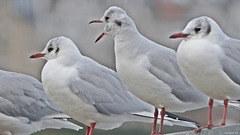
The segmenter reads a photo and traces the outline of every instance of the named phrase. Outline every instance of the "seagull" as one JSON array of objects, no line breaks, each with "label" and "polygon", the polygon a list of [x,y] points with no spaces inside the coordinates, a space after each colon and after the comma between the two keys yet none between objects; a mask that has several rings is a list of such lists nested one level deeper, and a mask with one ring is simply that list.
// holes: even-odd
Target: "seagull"
[{"label": "seagull", "polygon": [[36,79],[30,76],[18,73],[0,70],[0,130],[0,135],[29,135],[38,131],[48,128],[52,128],[56,129],[67,128],[71,129],[76,130],[82,129],[83,128],[70,122],[65,119],[69,117],[58,110],[47,97],[44,91],[42,84]]},{"label": "seagull", "polygon": [[[123,122],[134,121],[146,122],[151,123],[153,119],[150,119],[146,116],[142,117],[138,116],[140,112],[146,113],[147,112],[153,113],[155,109],[153,106],[141,100],[128,91],[121,81],[116,72],[106,67],[99,64],[93,60],[82,55],[72,40],[66,37],[60,36],[50,40],[43,51],[39,53],[34,54],[29,58],[42,58],[48,59],[42,71],[42,82],[47,95],[54,104],[62,111],[66,114],[79,121],[87,126],[86,135],[92,135],[94,128],[108,130],[119,127]],[[170,124],[175,122],[177,123],[182,121],[168,119],[166,123],[170,122]],[[180,124],[184,124],[185,122]]]},{"label": "seagull", "polygon": [[[102,34],[97,38],[96,42],[98,41],[105,35],[112,37],[114,40],[115,47],[116,69],[121,79],[128,89],[135,95],[139,98],[148,103],[156,107],[156,111],[154,115],[156,119],[158,115],[157,108],[162,108],[161,113],[161,120],[164,118],[165,110],[172,112],[184,112],[190,110],[198,109],[207,106],[207,96],[193,87],[185,78],[182,73],[177,63],[176,53],[174,50],[167,48],[152,41],[148,39],[139,33],[132,19],[128,16],[124,10],[118,7],[114,6],[106,10],[104,16],[99,20],[94,20],[89,23],[104,23],[105,25],[103,34]],[[152,131],[152,135],[162,134],[162,121],[160,123],[159,133],[156,133],[156,120],[155,118]]]},{"label": "seagull", "polygon": [[208,125],[204,127],[198,129],[215,127],[214,126],[211,119],[212,115],[212,105],[214,99],[224,100],[224,107],[223,120],[220,126],[226,124],[226,117],[228,102],[230,100],[238,100],[240,97],[240,57],[240,41],[229,37],[224,33],[216,22],[212,19],[206,16],[202,16],[194,19],[190,21],[182,32],[171,35],[170,38],[181,38],[185,39],[181,42],[177,51],[177,57],[179,65],[182,71],[191,84],[204,93],[209,96],[209,112]]}]

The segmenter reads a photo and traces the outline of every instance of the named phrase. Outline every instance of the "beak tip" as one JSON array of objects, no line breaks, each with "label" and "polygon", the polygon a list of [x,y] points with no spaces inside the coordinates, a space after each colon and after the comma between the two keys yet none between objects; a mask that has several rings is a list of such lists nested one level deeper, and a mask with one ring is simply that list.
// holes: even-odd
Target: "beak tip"
[{"label": "beak tip", "polygon": [[96,23],[103,23],[103,21],[99,20],[93,20],[89,22],[89,24]]},{"label": "beak tip", "polygon": [[96,41],[95,39],[95,43],[96,43],[101,39],[97,39]]},{"label": "beak tip", "polygon": [[99,41],[105,34],[106,33],[102,33],[95,41],[95,43]]},{"label": "beak tip", "polygon": [[177,33],[173,34],[169,37],[171,39],[182,38],[186,38],[190,35],[189,34],[185,34],[180,32],[181,33]]},{"label": "beak tip", "polygon": [[172,35],[168,38],[172,39],[170,38],[175,38],[174,35]]},{"label": "beak tip", "polygon": [[45,54],[39,53],[37,53],[32,55],[28,58],[37,58],[44,57]]}]

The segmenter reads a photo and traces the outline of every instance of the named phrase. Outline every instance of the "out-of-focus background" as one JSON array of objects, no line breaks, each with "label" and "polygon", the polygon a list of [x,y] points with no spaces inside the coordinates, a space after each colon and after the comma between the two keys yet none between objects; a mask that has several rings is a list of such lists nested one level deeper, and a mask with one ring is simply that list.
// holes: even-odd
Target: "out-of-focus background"
[{"label": "out-of-focus background", "polygon": [[[106,66],[115,70],[114,54],[113,47],[113,38],[105,37],[95,45],[94,41],[102,32],[103,28],[103,24],[88,24],[91,20],[100,19],[103,15],[106,9],[114,5],[123,8],[127,13],[135,22],[138,29],[143,35],[156,42],[176,50],[181,40],[171,40],[168,38],[171,34],[181,31],[191,19],[201,16],[208,16],[216,20],[225,33],[231,37],[240,39],[240,19],[239,14],[240,1],[236,0],[41,0],[37,1],[29,0],[0,0],[0,68],[4,70],[13,71],[30,75],[40,80],[41,70],[45,62],[44,60],[33,60],[28,58],[31,54],[42,51],[48,41],[57,36],[65,36],[71,38],[78,46],[83,55],[87,56]],[[125,123],[121,128],[110,131],[95,130],[95,135],[118,134],[132,135],[135,134],[141,135],[150,134],[152,124],[136,123]],[[204,125],[207,121],[207,108],[188,112],[179,115],[194,119]],[[67,130],[46,130],[35,134],[40,135],[47,134],[51,135],[68,134],[84,134],[85,129],[78,132]],[[228,123],[233,123],[240,122],[240,110],[229,109],[228,114]],[[222,115],[222,107],[214,108],[214,114],[213,118],[215,123],[220,123]],[[187,130],[180,127],[170,127],[164,126],[165,133],[183,130]]]}]

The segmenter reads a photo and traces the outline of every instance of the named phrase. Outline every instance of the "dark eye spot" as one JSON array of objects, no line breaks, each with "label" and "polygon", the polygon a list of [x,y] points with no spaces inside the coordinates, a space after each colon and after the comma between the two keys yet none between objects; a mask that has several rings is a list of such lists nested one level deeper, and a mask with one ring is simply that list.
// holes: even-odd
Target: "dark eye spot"
[{"label": "dark eye spot", "polygon": [[115,20],[115,23],[119,26],[123,25],[122,24],[122,22],[117,20]]},{"label": "dark eye spot", "polygon": [[200,27],[196,27],[195,29],[194,27],[194,30],[196,33],[202,30],[201,29]]},{"label": "dark eye spot", "polygon": [[54,49],[51,47],[50,47],[48,48],[48,52],[50,52]]},{"label": "dark eye spot", "polygon": [[109,19],[109,17],[106,16],[105,19],[107,22]]}]

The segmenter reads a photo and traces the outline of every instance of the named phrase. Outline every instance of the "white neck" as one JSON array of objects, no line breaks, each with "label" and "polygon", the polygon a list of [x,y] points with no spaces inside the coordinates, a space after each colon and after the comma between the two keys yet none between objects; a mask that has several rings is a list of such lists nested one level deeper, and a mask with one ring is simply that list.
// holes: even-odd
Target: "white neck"
[{"label": "white neck", "polygon": [[70,66],[75,64],[75,62],[79,60],[79,58],[83,57],[82,56],[78,50],[69,50],[66,52],[65,50],[64,54],[60,53],[59,53],[57,58],[55,58],[56,62],[57,62],[62,65],[65,66]]},{"label": "white neck", "polygon": [[224,40],[225,40],[226,37],[228,37],[222,30],[216,22],[211,22],[212,24],[211,31],[216,31],[214,32],[210,32],[210,35],[207,37],[209,38],[211,42],[215,43],[222,42]]},{"label": "white neck", "polygon": [[141,38],[142,36],[135,27],[129,27],[124,29],[123,29],[118,32],[114,37],[115,48],[115,53],[116,55],[129,56],[129,57],[134,56],[135,52],[136,54],[139,48],[140,48],[139,44],[140,46],[139,41],[143,38]]}]

